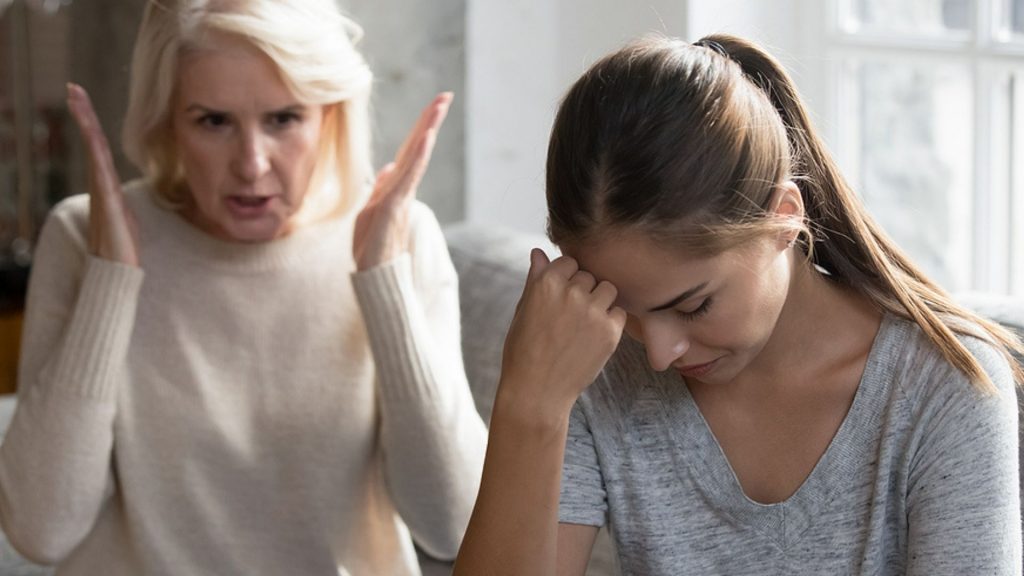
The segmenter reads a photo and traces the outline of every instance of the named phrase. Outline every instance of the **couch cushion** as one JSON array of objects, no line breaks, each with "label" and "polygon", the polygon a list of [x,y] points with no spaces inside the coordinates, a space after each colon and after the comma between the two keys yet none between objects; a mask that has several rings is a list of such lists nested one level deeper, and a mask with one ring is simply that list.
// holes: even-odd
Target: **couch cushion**
[{"label": "couch cushion", "polygon": [[541,247],[551,254],[555,252],[545,237],[505,229],[465,224],[459,224],[445,229],[449,250],[459,278],[463,352],[467,376],[480,414],[488,423],[500,372],[504,340],[520,296],[529,266],[529,255],[532,248]]},{"label": "couch cushion", "polygon": [[[478,408],[485,421],[489,422],[500,372],[504,339],[518,302],[529,267],[529,255],[532,248],[541,247],[553,258],[558,252],[545,237],[499,228],[489,228],[468,224],[460,224],[445,229],[449,250],[459,276],[462,320],[462,335],[464,359],[467,375]],[[607,529],[602,529],[597,538],[586,573],[587,576],[613,576],[619,574],[615,549]]]}]

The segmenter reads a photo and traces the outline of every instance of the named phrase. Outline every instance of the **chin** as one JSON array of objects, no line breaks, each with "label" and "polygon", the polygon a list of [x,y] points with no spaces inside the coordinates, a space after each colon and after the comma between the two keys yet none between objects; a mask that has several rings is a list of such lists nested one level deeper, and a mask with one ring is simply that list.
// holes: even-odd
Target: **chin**
[{"label": "chin", "polygon": [[288,231],[286,227],[283,223],[275,221],[276,222],[258,222],[241,224],[234,222],[222,227],[223,234],[225,238],[231,241],[243,243],[259,243],[272,241],[286,235]]}]

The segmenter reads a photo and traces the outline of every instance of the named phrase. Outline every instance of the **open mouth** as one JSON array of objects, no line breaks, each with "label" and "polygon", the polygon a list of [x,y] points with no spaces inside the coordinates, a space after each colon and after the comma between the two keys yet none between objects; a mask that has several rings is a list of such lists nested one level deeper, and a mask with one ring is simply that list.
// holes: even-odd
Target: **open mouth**
[{"label": "open mouth", "polygon": [[267,216],[272,209],[272,202],[275,196],[264,196],[232,195],[226,197],[225,203],[228,210],[235,218],[245,219],[260,218]]},{"label": "open mouth", "polygon": [[257,208],[265,205],[270,202],[270,197],[244,196],[230,196],[229,201],[241,207],[248,208]]}]

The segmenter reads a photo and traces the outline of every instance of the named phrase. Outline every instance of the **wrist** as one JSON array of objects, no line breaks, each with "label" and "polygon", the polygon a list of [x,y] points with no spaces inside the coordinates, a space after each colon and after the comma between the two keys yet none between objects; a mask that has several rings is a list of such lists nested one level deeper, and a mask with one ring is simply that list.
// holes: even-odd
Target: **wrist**
[{"label": "wrist", "polygon": [[[502,378],[497,390],[491,416],[492,426],[495,421],[500,421],[508,426],[517,428],[522,432],[544,436],[557,435],[564,437],[568,429],[569,416],[574,401],[562,401],[545,394],[540,394],[524,391],[523,387],[510,384],[507,378]],[[540,387],[541,391],[550,388]]]},{"label": "wrist", "polygon": [[395,239],[390,239],[376,245],[368,247],[360,252],[356,259],[356,263],[357,271],[364,271],[395,260],[408,251],[407,245],[407,241]]}]

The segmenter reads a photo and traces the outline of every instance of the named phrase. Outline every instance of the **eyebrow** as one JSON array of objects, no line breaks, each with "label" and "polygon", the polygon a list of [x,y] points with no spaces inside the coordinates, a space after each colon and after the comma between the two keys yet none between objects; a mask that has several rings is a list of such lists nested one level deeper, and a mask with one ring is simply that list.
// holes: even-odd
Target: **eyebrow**
[{"label": "eyebrow", "polygon": [[684,301],[690,298],[707,287],[708,282],[704,282],[704,283],[689,289],[680,294],[668,302],[664,304],[651,308],[648,312],[656,312],[671,308]]},{"label": "eyebrow", "polygon": [[[266,112],[268,114],[274,114],[291,112],[295,113],[300,112],[306,109],[306,106],[300,103],[296,103]],[[207,107],[197,103],[193,103],[186,107],[185,112],[191,112],[195,111],[208,113],[227,114],[229,113],[227,112]]]}]

